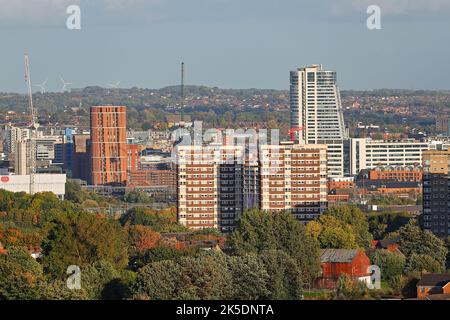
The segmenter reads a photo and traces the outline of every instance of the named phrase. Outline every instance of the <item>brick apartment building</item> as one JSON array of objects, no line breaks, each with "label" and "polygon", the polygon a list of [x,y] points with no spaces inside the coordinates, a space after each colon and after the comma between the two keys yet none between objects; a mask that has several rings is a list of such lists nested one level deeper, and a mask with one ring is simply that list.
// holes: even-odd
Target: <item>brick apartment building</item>
[{"label": "brick apartment building", "polygon": [[95,185],[122,185],[126,184],[127,178],[127,167],[126,122],[126,107],[122,106],[92,106],[90,112],[91,146],[91,175],[90,184]]},{"label": "brick apartment building", "polygon": [[261,209],[269,211],[286,211],[290,212],[299,220],[305,223],[316,218],[326,210],[327,206],[327,147],[324,145],[303,145],[287,143],[277,146],[271,145],[261,146],[260,151],[260,164],[261,190],[260,194],[261,200]]},{"label": "brick apartment building", "polygon": [[178,195],[178,218],[180,223],[193,229],[210,228],[217,228],[223,232],[232,231],[236,225],[236,221],[244,210],[255,208],[270,211],[286,211],[291,213],[299,220],[305,223],[316,218],[327,209],[327,147],[322,145],[301,145],[290,143],[283,143],[279,146],[269,145],[260,146],[259,159],[250,160],[244,156],[244,148],[240,146],[231,146],[213,145],[201,147],[183,146],[178,147],[177,185]]},{"label": "brick apartment building", "polygon": [[129,172],[128,187],[162,187],[170,189],[176,189],[176,170],[137,170],[139,171]]},{"label": "brick apartment building", "polygon": [[243,190],[243,147],[227,146],[177,146],[177,187],[178,217],[179,223],[192,229],[215,228],[223,232],[228,232],[234,229],[237,218],[241,215],[243,208],[242,194]]}]

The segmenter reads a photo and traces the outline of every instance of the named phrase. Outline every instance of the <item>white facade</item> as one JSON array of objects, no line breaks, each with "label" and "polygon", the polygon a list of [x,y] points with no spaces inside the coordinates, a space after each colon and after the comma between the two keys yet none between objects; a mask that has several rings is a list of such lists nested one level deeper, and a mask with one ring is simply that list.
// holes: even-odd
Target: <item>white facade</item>
[{"label": "white facade", "polygon": [[[35,177],[35,193],[46,192],[52,192],[60,198],[64,198],[65,193],[66,175],[64,174],[36,174]],[[12,192],[21,192],[30,193],[30,175],[10,175],[6,176],[0,176],[0,188]]]},{"label": "white facade", "polygon": [[29,174],[29,141],[25,141],[21,140],[23,141],[17,141],[16,144],[14,155],[14,171],[16,175],[25,175]]},{"label": "white facade", "polygon": [[6,133],[6,138],[5,149],[6,153],[10,154],[15,152],[16,144],[19,141],[24,141],[29,139],[30,137],[30,129],[26,128],[22,128],[16,127],[9,125],[7,125],[5,129]]},{"label": "white facade", "polygon": [[430,142],[423,142],[411,139],[401,140],[375,140],[363,138],[352,138],[350,141],[350,174],[354,175],[358,174],[360,170],[374,168],[380,166],[407,166],[420,165],[422,162],[422,152],[428,150],[433,146]]},{"label": "white facade", "polygon": [[344,154],[343,145],[344,141],[348,136],[345,127],[341,101],[339,89],[336,83],[337,79],[336,72],[323,70],[321,65],[312,65],[290,72],[290,97],[291,119],[291,129],[297,131],[296,136],[299,143],[314,144],[324,144],[328,146],[328,175],[331,177],[340,177],[344,176]]}]

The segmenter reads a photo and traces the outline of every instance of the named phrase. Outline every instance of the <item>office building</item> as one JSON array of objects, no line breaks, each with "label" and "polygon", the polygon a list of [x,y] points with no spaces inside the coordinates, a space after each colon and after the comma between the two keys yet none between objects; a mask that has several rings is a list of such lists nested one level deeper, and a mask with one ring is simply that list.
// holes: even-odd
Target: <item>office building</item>
[{"label": "office building", "polygon": [[348,140],[349,160],[348,166],[351,175],[355,175],[364,169],[371,169],[382,166],[400,166],[404,167],[409,166],[416,166],[421,164],[423,152],[430,149],[430,143],[411,139],[397,140],[373,140],[369,138],[353,138]]},{"label": "office building", "polygon": [[127,157],[126,134],[126,107],[122,106],[92,106],[90,112],[91,128],[91,176],[90,183],[93,185],[125,185],[127,180]]},{"label": "office building", "polygon": [[335,71],[331,71],[323,70],[322,65],[313,65],[302,68],[290,72],[290,97],[291,119],[291,131],[294,135],[297,142],[301,144],[324,144],[328,146],[328,175],[331,177],[342,177],[345,175],[344,168],[344,141],[349,137],[345,128],[339,89],[337,85],[337,76]]},{"label": "office building", "polygon": [[450,235],[450,193],[449,189],[450,185],[449,173],[450,161],[450,151],[431,150],[423,153],[423,166],[424,170],[423,185],[423,212],[421,222],[423,229],[432,231],[437,236],[444,238]]}]

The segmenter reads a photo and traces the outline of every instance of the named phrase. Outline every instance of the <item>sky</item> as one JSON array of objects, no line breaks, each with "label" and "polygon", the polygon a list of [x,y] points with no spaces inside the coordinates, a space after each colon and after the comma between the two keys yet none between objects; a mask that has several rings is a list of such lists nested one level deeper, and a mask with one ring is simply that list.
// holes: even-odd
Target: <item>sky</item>
[{"label": "sky", "polygon": [[[358,90],[384,88],[417,89],[450,89],[450,0],[0,0],[0,92],[25,92],[23,56],[26,51],[30,55],[33,84],[43,83],[47,78],[46,91],[62,91],[61,77],[74,88],[120,82],[121,87],[159,88],[180,83],[180,62],[186,62],[186,84],[214,86],[225,88],[256,88],[289,89],[289,71],[309,64],[322,64],[324,68],[337,71],[339,88]],[[81,30],[70,30],[66,27],[67,7],[74,4],[81,7]],[[368,30],[366,23],[368,17],[367,6],[376,4],[381,8],[381,30]]]}]

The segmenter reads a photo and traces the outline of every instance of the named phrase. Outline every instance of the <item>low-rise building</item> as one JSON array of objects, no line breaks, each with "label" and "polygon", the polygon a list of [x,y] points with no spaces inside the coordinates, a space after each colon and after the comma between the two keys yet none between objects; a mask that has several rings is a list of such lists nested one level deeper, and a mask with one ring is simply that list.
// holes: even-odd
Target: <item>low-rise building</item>
[{"label": "low-rise building", "polygon": [[[63,199],[65,195],[66,174],[35,174],[35,187],[34,189],[36,193],[47,192],[52,192],[61,199]],[[0,188],[12,192],[21,192],[30,193],[30,175],[9,175],[5,176],[0,176]]]},{"label": "low-rise building", "polygon": [[371,264],[367,255],[361,250],[354,249],[350,250],[344,249],[324,249],[321,254],[321,275],[315,282],[315,287],[321,289],[336,289],[338,280],[341,275],[346,274],[350,276],[355,281],[360,281],[369,284],[371,280],[369,268]]},{"label": "low-rise building", "polygon": [[450,274],[424,274],[417,284],[417,298],[421,300],[425,299],[430,300],[435,300],[432,298],[439,298],[439,300],[450,300]]}]

